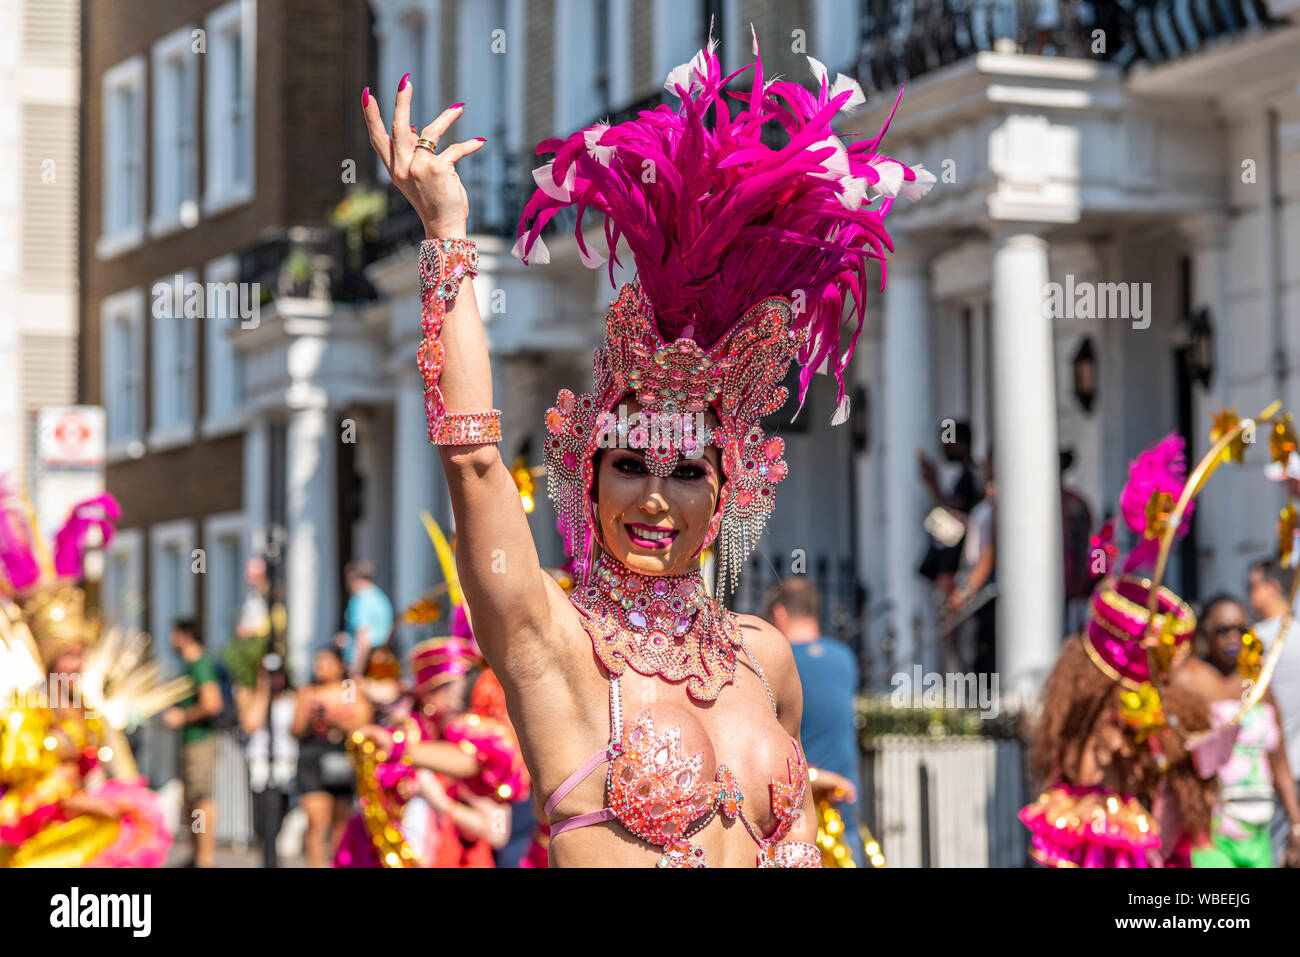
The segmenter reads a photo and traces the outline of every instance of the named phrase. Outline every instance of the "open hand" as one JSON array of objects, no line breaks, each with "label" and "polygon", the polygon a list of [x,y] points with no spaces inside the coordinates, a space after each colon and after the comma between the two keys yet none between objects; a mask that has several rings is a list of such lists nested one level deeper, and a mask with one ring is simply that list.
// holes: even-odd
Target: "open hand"
[{"label": "open hand", "polygon": [[376,98],[367,89],[363,95],[363,108],[371,144],[385,166],[393,183],[411,203],[424,224],[428,238],[466,238],[468,203],[466,191],[457,174],[454,163],[463,157],[477,151],[485,143],[482,138],[453,143],[436,153],[415,144],[421,137],[437,145],[450,126],[463,112],[463,103],[445,110],[417,135],[409,119],[412,86],[407,73],[397,93],[392,126],[386,130]]}]

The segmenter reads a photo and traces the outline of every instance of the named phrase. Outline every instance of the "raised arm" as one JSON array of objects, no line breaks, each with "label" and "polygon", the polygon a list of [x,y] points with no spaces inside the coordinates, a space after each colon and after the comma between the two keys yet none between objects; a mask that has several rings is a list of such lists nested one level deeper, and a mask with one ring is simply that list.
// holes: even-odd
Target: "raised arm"
[{"label": "raised arm", "polygon": [[[541,569],[530,530],[512,478],[495,444],[441,444],[441,458],[451,497],[458,539],[457,564],[460,580],[475,621],[477,639],[491,665],[510,681],[526,662],[531,669],[545,664],[546,653],[541,639],[559,589]],[[437,145],[462,110],[462,105],[447,109],[418,135],[408,120],[412,86],[405,76],[397,94],[391,137],[384,126],[380,109],[367,89],[362,102],[372,145],[389,171],[391,179],[421,217],[429,241],[466,239],[469,201],[453,164],[483,146],[483,138],[450,144],[439,152],[416,144],[421,137]],[[471,281],[461,281],[446,309],[436,343],[426,343],[425,349],[442,354],[442,369],[436,385],[448,415],[491,412],[493,406],[489,352]],[[439,252],[427,241],[422,250],[422,266]],[[434,289],[432,282],[424,285],[426,315]]]}]

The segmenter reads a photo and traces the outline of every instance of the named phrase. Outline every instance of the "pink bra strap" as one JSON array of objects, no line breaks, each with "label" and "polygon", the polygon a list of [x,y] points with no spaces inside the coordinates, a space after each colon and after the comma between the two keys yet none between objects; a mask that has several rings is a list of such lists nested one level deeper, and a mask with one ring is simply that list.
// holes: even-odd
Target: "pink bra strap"
[{"label": "pink bra strap", "polygon": [[611,807],[606,807],[599,810],[574,816],[551,826],[551,839],[567,830],[600,823],[615,818],[615,810]]},{"label": "pink bra strap", "polygon": [[[591,774],[598,767],[612,760],[621,748],[622,733],[623,729],[621,687],[618,676],[612,676],[609,685],[611,720],[611,735],[608,747],[595,753],[560,785],[545,804],[544,815],[549,820],[551,813],[564,797]],[[601,811],[576,816],[552,826],[552,836],[570,828],[598,822],[614,815],[611,809],[606,808]]]},{"label": "pink bra strap", "polygon": [[[552,795],[544,807],[544,813],[548,820],[556,805],[575,787],[584,780],[598,767],[612,760],[612,752],[607,748],[597,752],[563,782]],[[559,832],[553,829],[553,833]]]}]

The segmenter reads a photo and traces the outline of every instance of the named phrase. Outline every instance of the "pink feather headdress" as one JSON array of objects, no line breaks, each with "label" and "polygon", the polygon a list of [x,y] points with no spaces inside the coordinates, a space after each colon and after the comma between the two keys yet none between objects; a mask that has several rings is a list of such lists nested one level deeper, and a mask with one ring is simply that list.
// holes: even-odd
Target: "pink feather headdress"
[{"label": "pink feather headdress", "polygon": [[95,628],[84,618],[84,595],[76,583],[83,575],[88,532],[93,526],[100,529],[104,546],[111,541],[120,509],[112,495],[103,494],[77,504],[52,539],[53,549],[46,549],[42,544],[30,506],[4,481],[0,479],[0,597],[16,602],[43,656],[48,660],[69,642],[88,640]]},{"label": "pink feather headdress", "polygon": [[[779,384],[793,359],[799,360],[801,403],[814,373],[825,366],[837,379],[838,403],[833,425],[848,418],[845,373],[863,324],[869,259],[881,260],[892,247],[883,222],[897,196],[919,199],[934,182],[934,176],[876,153],[889,121],[875,138],[846,144],[833,131],[831,120],[866,101],[857,83],[841,74],[830,84],[825,66],[808,58],[819,85],[816,94],[790,81],[766,81],[755,38],[755,62],[724,77],[713,42],[670,74],[664,86],[681,100],[677,110],[663,104],[619,125],[596,124],[564,139],[545,139],[536,150],[556,157],[533,172],[539,188],[525,206],[513,252],[525,263],[550,261],[540,232],[561,209],[576,207],[575,237],[580,256],[589,269],[607,264],[612,285],[619,239],[625,239],[635,258],[637,279],[625,285],[608,312],[606,346],[596,354],[595,391],[578,397],[565,390],[548,414],[548,488],[580,583],[588,580],[595,527],[590,513],[591,465],[603,416],[625,395],[634,394],[643,408],[662,415],[713,409],[722,425],[709,440],[721,448],[726,481],[708,541],[715,537],[724,512],[740,538],[720,556],[719,577],[752,547],[771,511],[773,486],[786,475],[781,439],[765,439],[757,419],[780,408],[787,396]],[[588,208],[604,215],[605,256],[589,248],[581,227]],[[754,73],[748,91],[728,92],[727,84],[750,68]],[[846,349],[839,351],[847,301],[852,329]],[[779,147],[764,142],[764,130],[783,130]],[[675,456],[665,455],[659,474],[668,474]],[[740,101],[734,116],[726,98]]]},{"label": "pink feather headdress", "polygon": [[[595,125],[563,139],[544,139],[537,153],[555,152],[554,160],[533,171],[539,187],[525,207],[514,252],[524,263],[550,261],[540,232],[558,211],[577,207],[576,240],[583,263],[594,269],[607,262],[612,285],[619,238],[625,238],[635,258],[638,282],[652,308],[659,335],[669,343],[685,333],[708,350],[755,304],[772,295],[798,299],[794,326],[809,332],[799,353],[801,401],[813,373],[829,358],[843,399],[844,373],[861,329],[867,283],[867,261],[894,249],[883,224],[896,196],[919,200],[936,181],[922,166],[911,168],[875,152],[894,114],[893,110],[876,138],[844,144],[830,125],[837,112],[853,112],[865,99],[858,83],[840,74],[831,86],[825,66],[809,57],[819,88],[815,95],[793,81],[766,81],[756,39],[755,62],[723,77],[713,39],[693,60],[672,70],[664,86],[682,100],[677,111],[664,104],[616,126]],[[604,214],[608,257],[589,250],[581,228],[588,207]],[[853,332],[846,351],[838,353],[846,297],[852,301]],[[785,133],[786,144],[776,149],[762,142],[763,127],[774,121]],[[749,92],[726,92],[726,84],[750,68],[754,71]],[[733,118],[726,95],[743,104]]]}]

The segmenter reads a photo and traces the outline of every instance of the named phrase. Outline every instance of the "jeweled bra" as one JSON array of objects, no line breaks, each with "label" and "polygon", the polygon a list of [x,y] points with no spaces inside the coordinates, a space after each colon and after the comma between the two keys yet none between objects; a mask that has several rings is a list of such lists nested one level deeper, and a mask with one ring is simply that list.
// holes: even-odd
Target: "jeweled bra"
[{"label": "jeweled bra", "polygon": [[766,836],[744,815],[744,797],[730,768],[720,763],[712,781],[702,776],[703,754],[683,754],[679,727],[657,732],[648,708],[624,731],[621,677],[626,668],[673,682],[686,681],[690,697],[711,702],[735,676],[737,646],[744,652],[758,674],[774,713],[777,705],[760,666],[749,651],[734,615],[721,608],[706,594],[700,574],[643,577],[602,554],[597,564],[594,584],[577,590],[571,597],[596,652],[609,675],[611,732],[608,746],[595,754],[554,792],[544,808],[547,818],[568,793],[602,764],[609,764],[606,776],[607,807],[552,824],[552,840],[566,830],[616,819],[637,837],[663,849],[658,867],[706,867],[705,850],[690,840],[708,825],[719,810],[728,818],[739,819],[758,847],[757,865],[761,867],[822,867],[820,850],[804,842],[784,841],[802,809],[808,768],[797,740],[791,739],[795,754],[787,759],[787,780],[770,781],[771,806],[778,826]]}]

